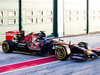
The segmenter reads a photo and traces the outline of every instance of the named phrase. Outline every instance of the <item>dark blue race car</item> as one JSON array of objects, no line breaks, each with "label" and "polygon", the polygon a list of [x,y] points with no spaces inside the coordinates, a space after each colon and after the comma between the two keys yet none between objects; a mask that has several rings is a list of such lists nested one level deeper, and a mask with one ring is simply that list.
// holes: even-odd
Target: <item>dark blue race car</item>
[{"label": "dark blue race car", "polygon": [[73,45],[73,44],[71,45],[70,43],[68,44],[64,42],[65,41],[59,39],[58,41],[50,38],[46,38],[46,34],[42,31],[39,33],[33,33],[33,32],[28,34],[28,35],[25,36],[24,33],[24,31],[10,31],[6,32],[6,39],[2,44],[2,48],[5,53],[10,53],[14,51],[14,50],[19,51],[26,51],[35,52],[39,52],[43,54],[43,53],[48,54],[48,53],[51,54],[55,55],[59,60],[65,60],[69,59],[70,56],[71,59],[86,60],[89,58],[94,58],[99,56],[100,55],[100,51],[92,50],[89,49],[89,45],[87,43],[83,42],[79,42],[78,45]]}]

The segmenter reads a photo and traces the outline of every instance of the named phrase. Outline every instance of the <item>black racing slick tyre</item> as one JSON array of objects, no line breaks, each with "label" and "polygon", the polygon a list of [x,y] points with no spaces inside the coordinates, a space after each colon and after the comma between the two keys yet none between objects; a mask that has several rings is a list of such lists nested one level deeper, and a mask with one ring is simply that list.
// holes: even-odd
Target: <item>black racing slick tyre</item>
[{"label": "black racing slick tyre", "polygon": [[10,41],[4,41],[2,44],[2,48],[3,52],[8,53],[9,53],[13,52],[14,46],[14,42],[13,42],[9,40]]},{"label": "black racing slick tyre", "polygon": [[90,47],[88,43],[84,42],[79,42],[78,45],[80,47],[82,47],[88,50],[90,50]]},{"label": "black racing slick tyre", "polygon": [[56,46],[55,52],[55,56],[56,56],[58,60],[67,60],[69,58],[70,54],[70,50],[68,46],[67,47],[63,46],[58,46],[57,48]]}]

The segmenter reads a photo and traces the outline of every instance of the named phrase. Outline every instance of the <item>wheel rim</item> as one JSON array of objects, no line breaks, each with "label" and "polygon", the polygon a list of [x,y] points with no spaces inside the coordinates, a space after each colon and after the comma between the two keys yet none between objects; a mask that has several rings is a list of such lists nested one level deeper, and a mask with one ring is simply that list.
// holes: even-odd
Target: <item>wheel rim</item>
[{"label": "wheel rim", "polygon": [[4,42],[2,46],[3,51],[6,52],[9,50],[9,46],[7,42]]},{"label": "wheel rim", "polygon": [[65,56],[66,55],[65,50],[63,47],[60,47],[56,49],[56,55],[58,59],[63,59]]},{"label": "wheel rim", "polygon": [[60,57],[62,57],[64,53],[63,54],[63,49],[58,49],[57,55]]}]

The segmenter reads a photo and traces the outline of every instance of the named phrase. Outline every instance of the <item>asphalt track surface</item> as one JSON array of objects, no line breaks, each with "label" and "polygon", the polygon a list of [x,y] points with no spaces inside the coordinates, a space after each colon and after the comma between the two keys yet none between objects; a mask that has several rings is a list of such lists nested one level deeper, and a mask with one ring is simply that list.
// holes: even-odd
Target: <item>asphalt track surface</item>
[{"label": "asphalt track surface", "polygon": [[[90,60],[84,62],[71,60],[70,59],[66,61],[61,61],[57,60],[52,62],[45,63],[33,66],[27,67],[28,68],[23,68],[15,70],[10,71],[8,72],[0,73],[0,75],[100,75],[100,57],[98,57],[98,58]],[[2,48],[1,50],[1,45],[0,48],[0,67],[7,65],[10,65],[20,63],[33,60],[43,59],[51,57],[52,57],[54,56],[49,56],[47,55],[43,56],[33,53],[34,54],[30,53],[16,52],[14,52],[9,54],[3,53]],[[91,47],[91,48],[95,48],[100,47],[100,34],[91,34],[93,35],[88,35],[78,36],[72,37],[60,38],[62,39],[66,41],[66,42],[71,41],[76,44],[81,41],[84,41],[89,43]],[[7,68],[9,69],[10,66]],[[41,62],[40,60],[39,62]]]}]

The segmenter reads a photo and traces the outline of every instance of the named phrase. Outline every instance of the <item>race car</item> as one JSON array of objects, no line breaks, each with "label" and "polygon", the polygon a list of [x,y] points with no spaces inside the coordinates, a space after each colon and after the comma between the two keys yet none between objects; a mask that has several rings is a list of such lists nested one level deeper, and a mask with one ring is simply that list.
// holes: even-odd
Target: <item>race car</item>
[{"label": "race car", "polygon": [[29,33],[29,34],[25,36],[25,32],[23,31],[9,31],[7,32],[6,33],[6,39],[2,44],[2,50],[6,53],[10,53],[14,51],[14,50],[17,51],[26,51],[35,52],[39,52],[43,54],[43,53],[48,54],[48,53],[51,54],[55,55],[59,60],[67,60],[69,58],[71,50],[70,52],[70,50],[68,46],[69,45],[65,43],[60,40],[58,41],[48,38],[46,38],[46,34],[42,31],[39,32],[41,33],[33,33],[35,32]]},{"label": "race car", "polygon": [[94,58],[99,56],[100,55],[100,51],[94,50],[90,50],[89,47],[88,43],[84,42],[79,42],[77,45],[69,43],[69,44],[60,39],[58,41],[50,38],[46,38],[46,34],[42,31],[39,32],[41,33],[33,33],[33,32],[25,36],[25,32],[23,31],[10,31],[6,32],[6,39],[2,44],[2,50],[6,53],[10,53],[14,51],[14,50],[19,51],[25,51],[36,52],[40,52],[41,54],[45,53],[43,54],[48,54],[48,53],[56,56],[58,58],[56,59],[62,60],[66,60],[70,58],[70,59],[85,60],[89,59],[90,58]]}]

